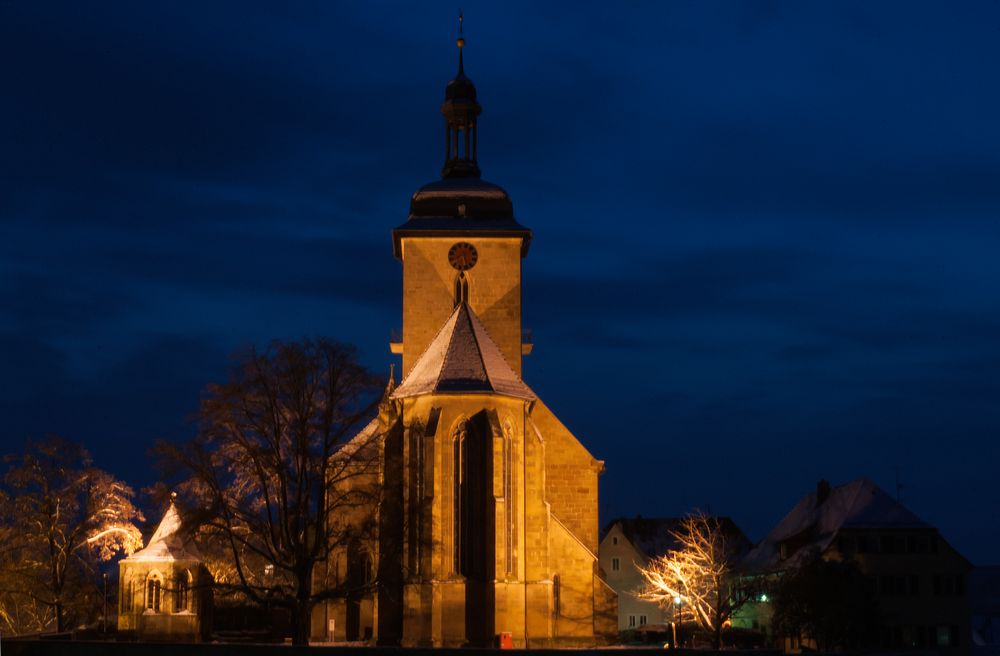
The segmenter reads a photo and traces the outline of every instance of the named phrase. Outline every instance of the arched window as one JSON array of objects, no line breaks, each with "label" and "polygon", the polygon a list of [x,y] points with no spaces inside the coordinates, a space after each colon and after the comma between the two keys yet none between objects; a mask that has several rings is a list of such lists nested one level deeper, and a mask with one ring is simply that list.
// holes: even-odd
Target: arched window
[{"label": "arched window", "polygon": [[133,584],[131,580],[122,584],[122,597],[121,604],[123,611],[127,612],[132,610],[133,602]]},{"label": "arched window", "polygon": [[455,279],[455,295],[454,308],[461,304],[469,302],[469,280],[464,271],[458,274]]},{"label": "arched window", "polygon": [[186,571],[177,575],[175,595],[175,612],[179,612],[188,610],[190,585],[192,577],[190,571]]},{"label": "arched window", "polygon": [[158,574],[151,574],[147,581],[146,600],[146,609],[158,614],[160,611],[161,603],[161,582]]},{"label": "arched window", "polygon": [[456,574],[461,573],[462,569],[462,561],[461,557],[462,551],[462,496],[463,468],[466,457],[466,438],[467,429],[465,420],[461,420],[455,431],[453,443],[453,529],[454,557],[453,566]]}]

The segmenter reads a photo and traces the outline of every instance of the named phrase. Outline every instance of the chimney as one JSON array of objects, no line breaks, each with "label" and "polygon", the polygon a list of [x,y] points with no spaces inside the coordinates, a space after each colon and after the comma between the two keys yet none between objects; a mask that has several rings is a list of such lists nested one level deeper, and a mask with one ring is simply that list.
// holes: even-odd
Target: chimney
[{"label": "chimney", "polygon": [[830,494],[830,486],[829,482],[822,478],[817,484],[816,491],[816,507],[819,507],[826,501]]}]

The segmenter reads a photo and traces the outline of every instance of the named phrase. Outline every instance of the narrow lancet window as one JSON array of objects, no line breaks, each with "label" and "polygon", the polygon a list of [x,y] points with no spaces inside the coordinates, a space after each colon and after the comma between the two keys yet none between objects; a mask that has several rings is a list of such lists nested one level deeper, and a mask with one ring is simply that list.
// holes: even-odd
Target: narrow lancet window
[{"label": "narrow lancet window", "polygon": [[156,613],[160,613],[161,587],[161,583],[158,577],[154,576],[148,580],[147,589],[147,599],[146,608]]},{"label": "narrow lancet window", "polygon": [[469,302],[469,281],[464,271],[459,273],[455,280],[455,298],[454,307],[458,307],[460,304]]}]

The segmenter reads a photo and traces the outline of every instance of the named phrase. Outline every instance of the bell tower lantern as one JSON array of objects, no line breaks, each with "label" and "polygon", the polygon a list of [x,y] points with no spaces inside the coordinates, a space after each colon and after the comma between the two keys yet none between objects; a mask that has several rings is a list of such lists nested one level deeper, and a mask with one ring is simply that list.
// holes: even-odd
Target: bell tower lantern
[{"label": "bell tower lantern", "polygon": [[457,40],[459,51],[458,71],[456,76],[446,87],[445,100],[440,109],[446,122],[446,152],[445,163],[442,173],[442,178],[480,177],[481,173],[477,161],[477,118],[481,112],[481,107],[477,102],[476,89],[472,81],[465,75],[463,53],[465,42],[462,31],[463,15],[459,14],[459,36]]}]

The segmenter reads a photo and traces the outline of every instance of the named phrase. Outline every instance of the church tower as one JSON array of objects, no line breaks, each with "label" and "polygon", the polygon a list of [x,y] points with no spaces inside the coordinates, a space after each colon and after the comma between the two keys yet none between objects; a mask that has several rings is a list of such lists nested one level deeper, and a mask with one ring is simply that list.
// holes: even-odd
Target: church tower
[{"label": "church tower", "polygon": [[463,58],[464,38],[459,38],[458,74],[447,85],[443,104],[445,159],[441,179],[422,186],[412,197],[408,221],[393,231],[394,253],[403,265],[403,342],[392,344],[393,353],[402,353],[404,378],[459,303],[466,302],[480,318],[514,371],[521,375],[521,355],[531,350],[522,338],[521,315],[521,258],[527,255],[532,232],[515,221],[511,198],[503,188],[482,179],[478,162],[478,118],[481,112],[474,83],[465,75]]},{"label": "church tower", "polygon": [[476,87],[464,72],[464,38],[458,37],[458,74],[447,84],[443,105],[445,158],[441,179],[422,186],[412,195],[408,220],[392,231],[394,256],[403,264],[403,338],[391,344],[391,352],[402,355],[402,381],[389,387],[378,418],[356,439],[378,438],[380,455],[374,589],[369,601],[326,605],[317,626],[331,626],[334,640],[370,634],[379,644],[413,646],[489,646],[505,635],[515,647],[592,646],[617,632],[617,601],[598,566],[598,477],[603,467],[522,380],[522,358],[532,347],[521,335],[521,259],[527,255],[532,233],[515,219],[511,197],[500,187],[482,179],[478,155],[479,104]]}]

